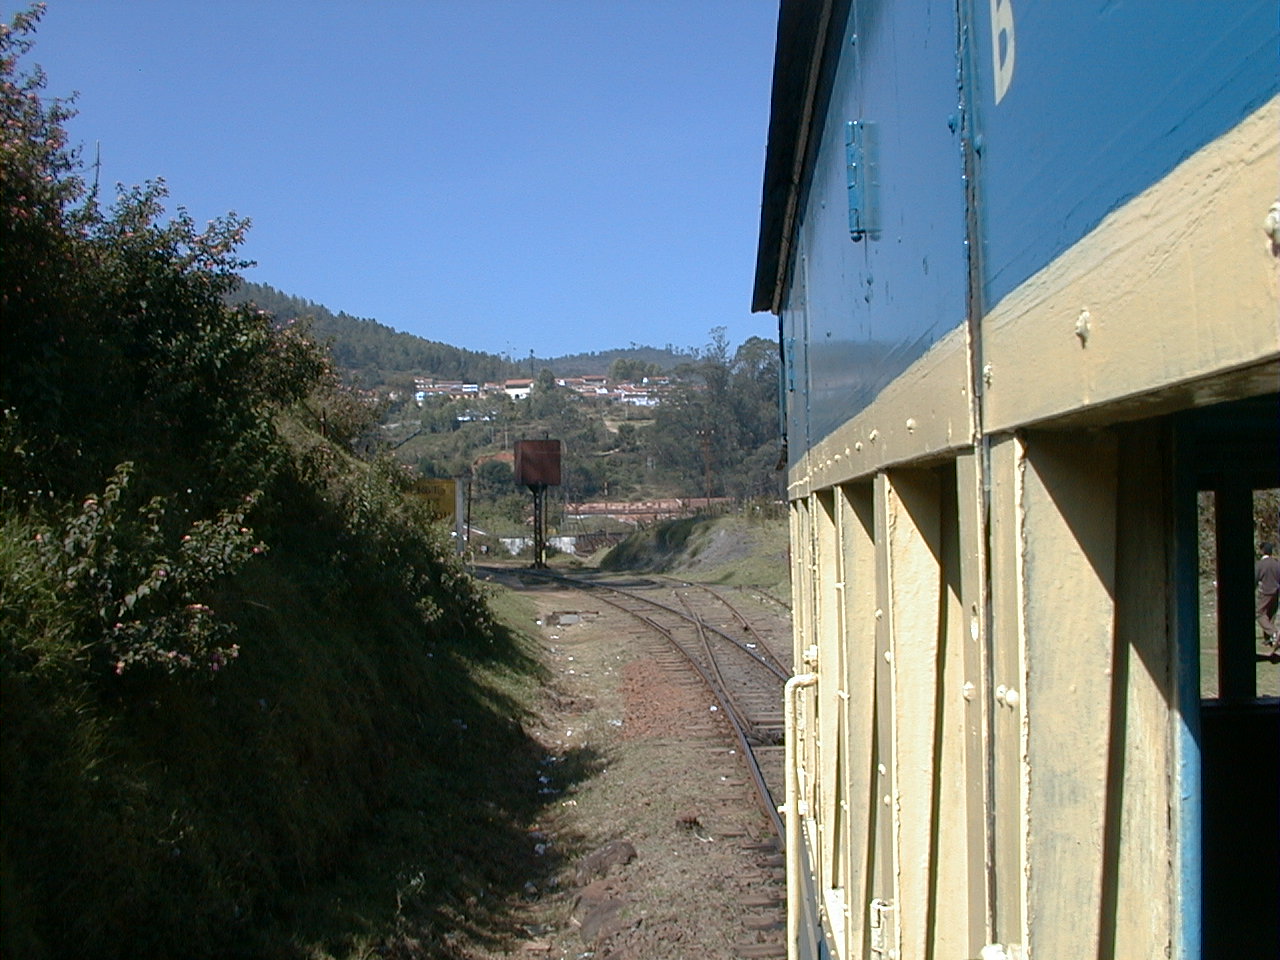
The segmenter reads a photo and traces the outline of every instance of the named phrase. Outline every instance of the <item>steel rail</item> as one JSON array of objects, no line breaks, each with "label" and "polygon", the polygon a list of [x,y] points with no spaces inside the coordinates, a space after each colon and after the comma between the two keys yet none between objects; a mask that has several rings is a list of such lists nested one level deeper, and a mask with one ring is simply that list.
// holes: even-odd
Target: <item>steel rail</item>
[{"label": "steel rail", "polygon": [[[706,584],[686,581],[676,581],[682,587],[688,589],[699,589],[712,597],[721,605],[727,609],[734,618],[753,639],[758,650],[763,651],[763,658],[772,661],[776,666],[775,674],[785,681],[792,673],[781,662],[745,615],[723,595]],[[680,600],[685,603],[684,597]]]},{"label": "steel rail", "polygon": [[736,698],[728,695],[728,686],[720,669],[720,665],[707,636],[708,626],[702,618],[685,602],[684,598],[679,598],[688,611],[687,618],[695,625],[710,668],[714,676],[716,686],[725,692],[727,701],[724,705],[736,721],[745,731],[749,730],[752,737],[757,737],[756,724],[752,723],[739,707]]},{"label": "steel rail", "polygon": [[[791,604],[767,591],[760,588],[740,585],[733,585],[732,590],[753,595],[758,598],[762,598],[783,609],[789,614],[791,613]],[[650,574],[656,578],[667,580],[684,586],[695,587],[701,587],[719,596],[719,594],[708,585],[699,581],[693,581],[671,576],[667,574]]]},{"label": "steel rail", "polygon": [[[769,820],[780,845],[780,849],[785,850],[786,838],[786,828],[778,809],[778,805],[766,780],[758,758],[748,736],[745,722],[739,719],[736,703],[725,687],[717,683],[705,667],[676,639],[671,631],[651,618],[643,615],[608,597],[602,596],[602,600],[644,622],[667,638],[673,647],[680,652],[716,698],[722,709],[738,743],[754,785],[757,798],[764,813]],[[622,591],[615,591],[624,595],[633,596]],[[715,659],[713,654],[710,663],[715,664]]]},{"label": "steel rail", "polygon": [[[613,586],[586,581],[543,570],[526,569],[520,572],[542,579],[558,581],[585,592],[602,591],[600,599],[612,606],[629,614],[664,636],[688,662],[717,700],[739,745],[761,807],[772,827],[782,850],[786,847],[786,827],[748,735],[748,725],[739,719],[737,706],[727,687],[717,682],[708,669],[674,636],[672,631],[655,620],[604,594],[608,592],[658,608],[702,630],[710,631],[737,647],[776,676],[780,673],[775,666],[724,632],[665,604]],[[709,662],[718,670],[717,660],[708,645]],[[784,671],[780,679],[789,680],[791,675]]]},{"label": "steel rail", "polygon": [[[573,586],[590,590],[605,590],[632,597],[639,601],[661,609],[681,618],[688,619],[686,614],[675,608],[651,598],[607,584],[597,583],[546,571],[529,570],[522,571],[539,576],[564,582]],[[790,678],[791,672],[773,656],[765,644],[756,644],[768,652],[768,656],[760,653],[752,647],[715,626],[707,624],[706,628],[741,650],[744,654],[753,659],[783,682]],[[728,606],[727,602],[720,598],[721,602]]]}]

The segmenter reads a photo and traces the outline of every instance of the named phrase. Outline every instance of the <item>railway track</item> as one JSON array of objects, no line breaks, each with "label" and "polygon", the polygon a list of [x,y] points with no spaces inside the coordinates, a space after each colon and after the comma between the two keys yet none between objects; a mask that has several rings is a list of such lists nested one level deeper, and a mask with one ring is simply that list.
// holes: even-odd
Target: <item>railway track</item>
[{"label": "railway track", "polygon": [[[712,693],[721,722],[706,724],[702,735],[722,745],[710,755],[728,758],[729,765],[717,779],[718,789],[706,797],[710,809],[740,809],[754,797],[773,832],[741,837],[743,864],[733,882],[742,889],[743,935],[732,947],[732,956],[744,960],[786,956],[780,935],[785,925],[783,853],[785,831],[777,809],[783,795],[783,688],[789,676],[789,626],[770,606],[759,604],[760,612],[744,613],[742,598],[727,596],[717,589],[667,578],[568,576],[548,571],[521,570],[517,576],[524,581],[538,580],[591,597],[591,606],[623,612],[635,626],[637,639],[653,662],[662,664],[677,684],[698,684]],[[733,742],[725,744],[726,727]]]},{"label": "railway track", "polygon": [[764,638],[737,606],[717,590],[693,583],[645,579],[625,585],[596,578],[572,577],[546,571],[529,572],[591,594],[613,607],[627,613],[664,637],[715,696],[736,738],[762,810],[774,828],[780,850],[784,842],[784,828],[777,809],[783,794],[783,688],[791,672],[779,638]]},{"label": "railway track", "polygon": [[726,593],[749,597],[755,600],[777,608],[785,613],[788,618],[792,612],[790,603],[763,589],[738,585],[731,587],[719,587],[697,582],[692,582],[667,575],[655,575],[656,579],[672,584],[688,588],[695,588],[715,594],[723,598]]},{"label": "railway track", "polygon": [[[748,649],[776,667],[775,673],[784,680],[790,676],[790,658],[786,643],[779,645],[776,635],[765,636],[757,629],[755,621],[742,614],[736,604],[727,597],[723,589],[699,583],[666,578],[672,585],[673,591],[687,610],[711,623],[715,622],[723,631],[741,630]],[[788,610],[788,643],[789,639],[789,609],[778,599],[759,591],[757,595]]]}]

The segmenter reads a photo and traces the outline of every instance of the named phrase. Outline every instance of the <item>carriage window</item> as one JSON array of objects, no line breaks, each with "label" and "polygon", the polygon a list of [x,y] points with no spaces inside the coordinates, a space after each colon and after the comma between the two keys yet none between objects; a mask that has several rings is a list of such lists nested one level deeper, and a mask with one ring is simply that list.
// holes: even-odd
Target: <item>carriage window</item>
[{"label": "carriage window", "polygon": [[1268,606],[1266,592],[1260,593],[1255,575],[1263,546],[1269,544],[1273,555],[1280,549],[1277,515],[1280,511],[1280,488],[1250,490],[1246,487],[1225,486],[1198,494],[1200,660],[1201,698],[1237,700],[1280,697],[1280,654],[1276,645],[1268,644],[1265,629],[1278,630],[1274,605]]},{"label": "carriage window", "polygon": [[1218,697],[1218,675],[1216,546],[1214,515],[1215,497],[1213,491],[1201,491],[1197,497],[1199,634],[1200,640],[1200,693],[1202,700]]},{"label": "carriage window", "polygon": [[1280,487],[1253,491],[1255,564],[1253,572],[1255,611],[1254,632],[1259,645],[1256,649],[1264,655],[1256,658],[1257,697],[1280,697],[1280,643],[1266,644],[1260,619],[1263,611],[1258,608],[1264,605],[1274,638],[1280,627],[1280,612],[1274,599],[1270,602],[1266,601],[1266,585],[1271,580],[1264,576],[1264,585],[1260,588],[1256,577],[1260,555],[1256,549],[1265,543],[1270,543],[1273,557],[1280,558]]}]

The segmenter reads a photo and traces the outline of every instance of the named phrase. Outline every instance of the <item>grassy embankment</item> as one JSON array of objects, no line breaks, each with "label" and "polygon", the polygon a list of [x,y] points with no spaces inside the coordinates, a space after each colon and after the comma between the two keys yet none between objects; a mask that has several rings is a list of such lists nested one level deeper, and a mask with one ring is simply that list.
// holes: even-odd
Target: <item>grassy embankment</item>
[{"label": "grassy embankment", "polygon": [[[505,905],[538,870],[524,832],[539,813],[539,749],[520,726],[537,694],[540,671],[528,640],[494,621],[475,585],[448,557],[443,540],[412,525],[413,510],[360,464],[348,461],[329,477],[327,508],[318,495],[259,528],[270,548],[218,587],[212,606],[232,626],[239,657],[219,670],[178,675],[141,668],[98,675],[84,619],[61,595],[61,574],[37,548],[58,529],[10,509],[0,539],[3,653],[3,943],[5,955],[29,957],[357,956],[408,937],[432,956],[450,956],[452,937],[501,938],[511,922]],[[407,549],[421,550],[407,579],[393,555]],[[367,503],[357,524],[348,513],[358,497]]]},{"label": "grassy embankment", "polygon": [[707,583],[757,588],[786,601],[790,595],[788,530],[786,516],[728,515],[719,517],[699,516],[657,523],[628,537],[600,558],[599,567],[607,571],[637,571],[671,574]]}]

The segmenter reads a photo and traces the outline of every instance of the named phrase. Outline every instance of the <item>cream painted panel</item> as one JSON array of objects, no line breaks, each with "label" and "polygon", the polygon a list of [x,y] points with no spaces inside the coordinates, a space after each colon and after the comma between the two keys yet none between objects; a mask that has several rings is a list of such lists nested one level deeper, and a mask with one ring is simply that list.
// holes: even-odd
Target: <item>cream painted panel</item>
[{"label": "cream painted panel", "polygon": [[818,680],[815,699],[817,743],[816,809],[820,839],[818,871],[819,887],[830,907],[830,925],[837,939],[841,939],[844,923],[842,883],[838,859],[842,852],[837,841],[842,820],[838,806],[840,796],[838,776],[842,759],[839,755],[841,706],[839,693],[843,685],[842,654],[840,640],[840,617],[839,556],[836,539],[835,494],[831,490],[814,494],[813,509],[815,557],[817,670]]},{"label": "cream painted panel", "polygon": [[[897,854],[897,759],[895,751],[897,711],[895,701],[897,687],[893,654],[891,625],[892,581],[889,549],[893,495],[887,474],[877,473],[874,479],[874,537],[876,548],[876,607],[873,615],[876,622],[875,737],[876,801],[873,805],[874,831],[871,889],[872,901],[899,902],[899,876]],[[886,915],[882,936],[883,947],[902,954],[897,932],[896,909]]]},{"label": "cream painted panel", "polygon": [[[803,650],[807,645],[810,626],[808,621],[810,580],[807,572],[810,567],[808,529],[808,502],[804,499],[793,501],[790,515],[791,571],[791,587],[793,610],[793,664],[801,665]],[[797,665],[795,672],[803,672],[802,667]]]},{"label": "cream painted panel", "polygon": [[[976,451],[963,451],[956,459],[956,479],[963,645],[961,686],[960,693],[963,698],[966,869],[968,949],[965,956],[977,957],[983,945],[994,941],[989,925],[988,880],[987,866],[991,839],[988,830],[988,704],[986,676],[988,667],[986,613],[988,601],[985,588],[986,548],[982,455]],[[948,695],[953,693],[949,683],[946,688]]]},{"label": "cream painted panel", "polygon": [[932,846],[934,852],[929,907],[930,948],[934,957],[969,957],[977,955],[971,951],[969,932],[968,850],[966,798],[965,700],[963,695],[966,621],[961,600],[961,559],[954,473],[943,469],[940,475],[940,609],[942,613],[939,635],[935,744],[937,756]]},{"label": "cream painted panel", "polygon": [[[814,666],[807,653],[814,640],[814,563],[812,505],[808,499],[793,502],[792,511],[793,660],[795,673],[809,672]],[[794,756],[798,803],[802,817],[801,826],[807,848],[815,854],[817,850],[816,838],[812,836],[813,820],[814,781],[813,776],[816,770],[815,739],[813,732],[815,702],[812,687],[800,691],[796,713]]]},{"label": "cream painted panel", "polygon": [[[990,716],[990,755],[992,788],[990,798],[993,870],[993,941],[1007,945],[1018,945],[1026,943],[1026,774],[1024,701],[1009,705],[1007,689],[1024,690],[1026,673],[1023,643],[1023,592],[1022,509],[1024,468],[1022,442],[1014,435],[993,441],[990,454],[991,522],[990,530],[992,631],[990,639],[991,682],[980,689]],[[999,702],[995,701],[994,690],[1004,686],[1007,695]]]},{"label": "cream painted panel", "polygon": [[[800,742],[795,754],[799,759],[799,794],[806,840],[814,858],[818,856],[821,844],[816,834],[816,821],[819,762],[817,727],[817,702],[816,687],[810,686],[801,691],[796,730]],[[816,655],[818,630],[817,565],[816,533],[817,521],[815,514],[818,509],[812,498],[805,498],[802,511],[803,565],[801,573],[803,589],[803,632],[796,638],[801,642],[795,659],[797,673],[815,671],[817,667]],[[815,859],[814,868],[819,866]]]},{"label": "cream painted panel", "polygon": [[894,765],[896,773],[895,811],[898,878],[897,913],[903,957],[926,957],[934,857],[933,844],[936,729],[942,571],[940,565],[941,541],[938,475],[933,471],[914,470],[889,473],[888,544],[891,601],[884,614],[888,618],[894,681]]},{"label": "cream painted panel", "polygon": [[1173,866],[1175,860],[1173,826],[1175,819],[1173,723],[1168,711],[1175,697],[1171,630],[1168,618],[1168,545],[1171,541],[1166,428],[1157,423],[1124,428],[1120,435],[1116,596],[1116,661],[1113,678],[1113,737],[1110,743],[1107,846],[1103,853],[1108,875],[1104,890],[1104,916],[1114,929],[1104,931],[1104,955],[1119,960],[1162,960],[1172,954],[1177,888]]},{"label": "cream painted panel", "polygon": [[837,498],[837,517],[841,542],[844,606],[845,686],[847,697],[844,756],[848,759],[844,774],[843,794],[848,800],[846,831],[850,873],[846,896],[850,912],[845,944],[838,946],[840,958],[862,957],[865,939],[867,907],[871,899],[869,852],[873,850],[877,777],[874,747],[874,703],[877,666],[874,521],[871,483],[841,488]]},{"label": "cream painted panel", "polygon": [[1269,208],[1277,199],[1277,170],[1280,165],[1280,98],[1275,98],[1244,122],[1179,165],[1168,176],[1108,216],[1094,231],[993,308],[983,325],[983,346],[989,375],[984,412],[986,432],[993,433],[1249,365],[1280,355],[1280,287],[1277,257],[1261,228]]},{"label": "cream painted panel", "polygon": [[1023,507],[1023,603],[1026,685],[1018,699],[1025,703],[1030,784],[1027,841],[1029,953],[1032,960],[1099,955],[1103,901],[1103,875],[1113,659],[1116,521],[1116,446],[1112,434],[1031,434],[1024,439],[1026,464]]}]

